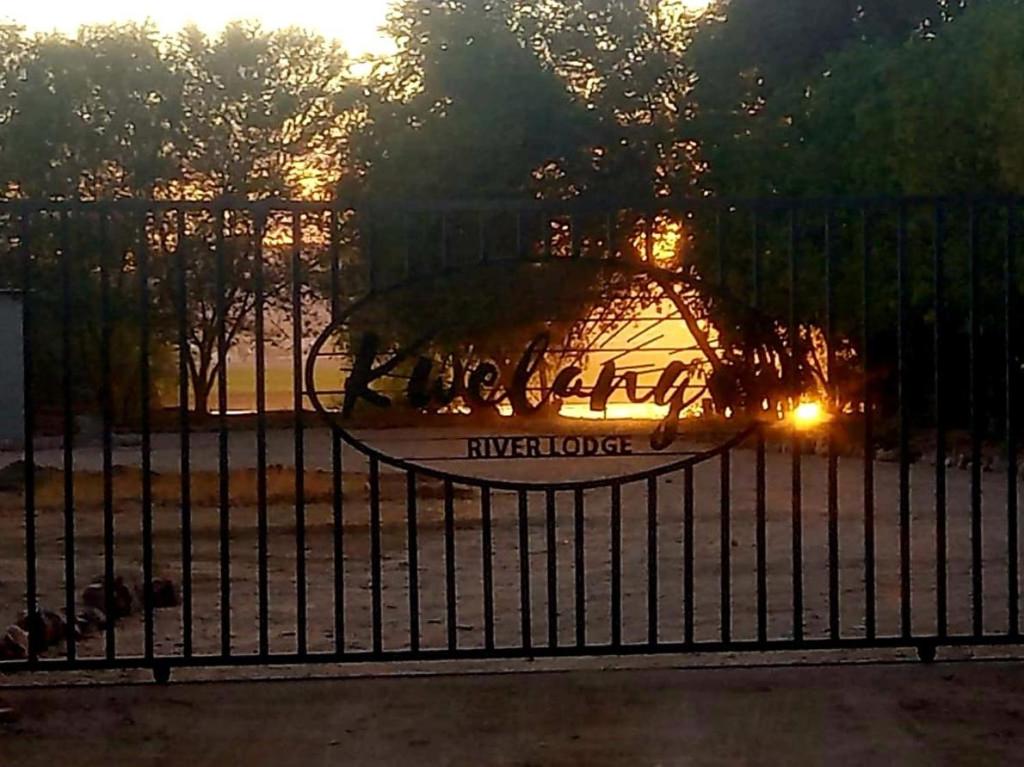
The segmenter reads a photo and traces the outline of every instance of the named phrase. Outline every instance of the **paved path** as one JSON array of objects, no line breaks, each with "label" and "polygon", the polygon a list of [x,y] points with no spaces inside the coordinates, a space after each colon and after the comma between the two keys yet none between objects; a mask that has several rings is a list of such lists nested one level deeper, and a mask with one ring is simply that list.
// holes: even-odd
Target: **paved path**
[{"label": "paved path", "polygon": [[1020,764],[1024,754],[1024,664],[963,664],[771,669],[602,671],[438,677],[186,684],[0,691],[22,713],[18,724],[0,726],[0,763],[7,765],[185,765],[192,767],[246,765],[519,765],[946,765]]}]

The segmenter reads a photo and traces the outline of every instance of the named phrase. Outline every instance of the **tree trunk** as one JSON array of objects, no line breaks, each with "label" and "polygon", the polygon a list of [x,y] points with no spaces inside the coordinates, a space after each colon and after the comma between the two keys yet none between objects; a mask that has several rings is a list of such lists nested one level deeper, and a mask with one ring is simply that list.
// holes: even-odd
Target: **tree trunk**
[{"label": "tree trunk", "polygon": [[192,382],[193,395],[194,399],[193,406],[193,414],[198,417],[204,417],[209,415],[209,401],[213,386],[209,380],[202,376],[198,377],[194,376]]}]

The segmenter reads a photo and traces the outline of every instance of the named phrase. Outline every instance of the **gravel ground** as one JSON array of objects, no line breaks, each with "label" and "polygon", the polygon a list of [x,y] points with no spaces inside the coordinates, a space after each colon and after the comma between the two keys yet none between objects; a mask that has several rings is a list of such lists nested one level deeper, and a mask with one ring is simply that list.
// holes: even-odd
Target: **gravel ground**
[{"label": "gravel ground", "polygon": [[[530,493],[528,519],[532,636],[535,647],[550,642],[548,593],[555,593],[556,640],[563,645],[575,641],[575,536],[572,493],[556,495],[554,548],[549,548],[544,493]],[[364,461],[347,448],[343,541],[344,559],[345,649],[358,650],[371,647],[370,532]],[[719,467],[717,460],[699,465],[694,472],[694,628],[697,641],[721,638]],[[409,560],[404,477],[383,470],[382,501],[382,641],[386,650],[409,647]],[[773,639],[793,636],[790,456],[771,452],[767,468],[767,636]],[[843,637],[861,637],[865,632],[863,461],[842,457],[839,467],[839,618]],[[732,454],[731,535],[733,638],[756,637],[754,451],[739,448]],[[829,628],[826,461],[813,455],[803,458],[804,629],[808,637],[825,637]],[[683,476],[676,472],[659,480],[657,510],[658,640],[679,641],[683,635]],[[481,647],[484,642],[481,506],[477,490],[458,487],[455,503],[456,634],[459,647]],[[622,490],[622,566],[623,642],[644,642],[648,638],[648,504],[646,483],[632,483]],[[522,641],[518,507],[516,494],[496,492],[493,497],[493,585],[496,644],[513,647]],[[419,500],[418,539],[421,647],[445,647],[447,640],[445,546],[442,505],[435,486]],[[272,652],[292,652],[297,646],[295,511],[291,503],[277,502],[269,508],[269,631]],[[922,462],[911,469],[912,626],[916,634],[932,634],[936,630],[934,469]],[[328,651],[334,647],[334,528],[330,503],[311,502],[305,510],[309,650]],[[230,514],[231,649],[237,653],[253,653],[258,645],[256,509],[242,497]],[[588,644],[607,643],[611,635],[610,497],[607,489],[585,493],[584,555],[585,617]],[[197,653],[216,653],[220,649],[219,516],[214,503],[200,503],[193,511],[194,646]],[[877,618],[880,635],[895,635],[900,629],[898,474],[895,464],[876,464]],[[991,633],[1007,631],[1006,475],[983,474],[984,628]],[[954,633],[971,631],[970,472],[950,468],[948,482],[949,630]],[[24,526],[20,495],[0,496],[0,619],[13,620],[24,603]],[[39,593],[44,605],[62,607],[64,524],[59,491],[38,516]],[[175,498],[163,498],[154,512],[155,571],[181,581],[180,513]],[[84,503],[76,510],[76,571],[80,587],[102,570],[102,516],[98,507]],[[140,507],[136,498],[116,504],[117,569],[136,573],[141,563]],[[158,611],[155,637],[158,654],[179,654],[183,645],[180,610]],[[132,655],[142,650],[142,622],[133,616],[118,624],[118,653]],[[159,437],[153,465],[175,487],[176,441],[170,437]],[[307,435],[309,467],[329,466],[329,441],[322,431]],[[244,471],[252,454],[252,435],[233,435],[232,466]],[[197,436],[193,467],[216,466],[213,435]],[[271,462],[287,461],[291,435],[277,432],[270,439]],[[85,658],[103,653],[102,639],[85,640],[79,652]],[[96,448],[82,448],[75,465],[86,471],[96,459]],[[118,462],[126,466],[137,452],[125,447]],[[44,453],[40,461],[59,464],[59,453]],[[292,486],[274,489],[287,499]],[[549,564],[555,573],[555,586],[549,587]]]}]

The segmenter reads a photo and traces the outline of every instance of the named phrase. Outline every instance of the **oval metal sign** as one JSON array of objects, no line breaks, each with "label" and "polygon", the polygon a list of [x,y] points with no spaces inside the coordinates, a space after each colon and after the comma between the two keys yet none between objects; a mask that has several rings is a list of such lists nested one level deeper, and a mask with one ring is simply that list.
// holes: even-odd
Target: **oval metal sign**
[{"label": "oval metal sign", "polygon": [[743,440],[753,427],[738,418],[726,418],[713,395],[715,378],[722,373],[715,330],[708,319],[697,287],[675,273],[629,262],[554,259],[543,262],[499,262],[417,280],[364,298],[342,314],[315,340],[306,367],[306,389],[315,409],[360,450],[394,466],[470,483],[508,486],[602,484],[675,469],[705,459]]}]

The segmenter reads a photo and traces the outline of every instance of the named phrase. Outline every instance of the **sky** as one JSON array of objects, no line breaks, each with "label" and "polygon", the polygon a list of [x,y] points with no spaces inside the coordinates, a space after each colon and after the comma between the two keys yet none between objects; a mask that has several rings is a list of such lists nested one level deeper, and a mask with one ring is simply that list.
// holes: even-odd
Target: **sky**
[{"label": "sky", "polygon": [[[269,29],[298,25],[341,40],[352,55],[383,54],[390,50],[389,41],[380,31],[390,0],[336,0],[331,4],[311,2],[284,3],[279,0],[90,0],[38,0],[18,3],[16,7],[0,10],[0,21],[12,21],[34,31],[60,31],[71,34],[82,24],[152,20],[163,32],[173,32],[190,23],[195,23],[207,32],[216,32],[231,20],[256,19]],[[695,7],[706,4],[708,0],[683,0],[684,4]]]}]

